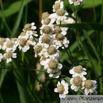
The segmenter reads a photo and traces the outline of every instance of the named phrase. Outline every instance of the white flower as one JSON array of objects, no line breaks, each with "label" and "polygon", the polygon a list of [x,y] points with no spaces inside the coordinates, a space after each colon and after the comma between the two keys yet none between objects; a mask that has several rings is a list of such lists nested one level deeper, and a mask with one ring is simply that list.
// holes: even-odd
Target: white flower
[{"label": "white flower", "polygon": [[53,26],[55,25],[50,25],[48,26],[42,25],[42,27],[40,27],[41,31],[40,29],[40,34],[52,34],[54,30]]},{"label": "white flower", "polygon": [[23,50],[21,51],[25,52],[30,49],[30,47],[27,43],[27,40],[24,38],[20,38],[22,39],[18,39],[19,46],[19,50]]},{"label": "white flower", "polygon": [[16,49],[18,45],[19,44],[15,44],[15,42],[9,39],[6,39],[6,43],[5,41],[4,44],[2,48],[3,50],[10,51],[10,50],[14,52]]},{"label": "white flower", "polygon": [[57,71],[62,69],[62,64],[59,63],[57,59],[46,59],[45,66],[44,64],[44,69],[47,69],[47,72],[50,73],[54,73],[59,72]]},{"label": "white flower", "polygon": [[79,65],[80,66],[76,66],[72,68],[69,72],[71,74],[72,74],[73,77],[79,76],[83,76],[87,74],[85,71],[86,71],[86,69]]},{"label": "white flower", "polygon": [[4,42],[6,42],[6,38],[0,38],[0,49],[3,49]]},{"label": "white flower", "polygon": [[53,43],[56,45],[57,49],[62,46],[62,45],[61,41],[55,40],[53,40]]},{"label": "white flower", "polygon": [[[70,42],[68,41],[70,40],[67,40],[66,36],[63,40],[63,44],[65,47],[66,48],[67,48]],[[64,47],[61,48],[64,49]]]},{"label": "white flower", "polygon": [[66,15],[67,16],[68,15],[67,11],[66,11],[63,9],[59,9],[55,12],[57,13],[53,13],[49,16],[52,20],[52,18],[55,19],[62,21],[63,20],[67,19]]},{"label": "white flower", "polygon": [[85,81],[87,79],[83,76],[77,76],[70,79],[71,86],[71,89],[75,91],[79,91],[77,90],[82,87],[83,81]]},{"label": "white flower", "polygon": [[61,8],[64,8],[63,1],[59,0],[55,1],[55,2],[53,6],[53,12],[57,12],[55,11]]},{"label": "white flower", "polygon": [[24,31],[35,30],[36,28],[36,26],[34,26],[35,24],[33,21],[30,25],[29,23],[24,25],[23,31],[26,32]]},{"label": "white flower", "polygon": [[53,25],[53,24],[55,21],[56,20],[51,18],[48,18],[44,19],[43,21],[43,18],[41,22],[43,26],[44,24],[45,26],[48,25],[48,26]]},{"label": "white flower", "polygon": [[57,48],[56,45],[53,45],[49,46],[46,50],[45,48],[46,52],[45,50],[43,55],[47,58],[47,57],[55,59],[53,58],[59,58],[60,54],[59,56],[60,52]]},{"label": "white flower", "polygon": [[68,41],[67,38],[61,33],[62,34],[57,34],[53,35],[55,39],[54,38],[53,43],[57,46],[57,50],[59,47],[62,47],[63,50],[65,46],[65,48],[67,48],[70,42],[69,43],[69,39]]},{"label": "white flower", "polygon": [[35,56],[36,58],[37,56],[37,55],[41,57],[44,53],[45,49],[42,43],[38,42],[40,43],[37,43],[37,46],[36,44],[34,48]]},{"label": "white flower", "polygon": [[3,57],[4,55],[4,59],[8,60],[5,62],[8,63],[12,61],[12,58],[16,58],[17,57],[17,53],[13,53],[12,51],[9,51],[5,53],[4,53]]},{"label": "white flower", "polygon": [[80,5],[80,2],[85,2],[85,0],[68,0],[69,3],[72,4],[74,3],[75,6]]},{"label": "white flower", "polygon": [[88,95],[90,93],[91,94],[92,93],[97,94],[97,91],[94,89],[97,89],[97,84],[95,83],[98,83],[94,80],[86,80],[83,82],[83,86],[82,89],[84,89],[85,95]]},{"label": "white flower", "polygon": [[66,97],[66,93],[67,95],[69,91],[68,90],[68,83],[67,83],[63,80],[62,79],[61,84],[58,80],[57,88],[54,89],[54,92],[58,92],[59,94],[60,99],[61,98],[65,98]]},{"label": "white flower", "polygon": [[53,36],[48,34],[44,34],[39,37],[39,42],[43,44],[44,48],[48,48],[50,44],[51,44],[53,40]]},{"label": "white flower", "polygon": [[33,36],[30,36],[27,42],[28,46],[29,45],[35,46],[36,44],[35,40],[34,40]]},{"label": "white flower", "polygon": [[0,63],[3,58],[3,56],[1,52],[0,55]]}]

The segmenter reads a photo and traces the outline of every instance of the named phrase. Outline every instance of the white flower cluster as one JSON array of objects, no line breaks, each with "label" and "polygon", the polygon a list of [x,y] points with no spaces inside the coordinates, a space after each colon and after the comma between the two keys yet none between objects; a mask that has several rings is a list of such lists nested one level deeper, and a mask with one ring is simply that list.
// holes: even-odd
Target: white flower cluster
[{"label": "white flower cluster", "polygon": [[17,49],[17,47],[24,52],[25,52],[30,49],[30,45],[32,45],[34,47],[36,43],[35,41],[35,37],[39,36],[37,35],[35,30],[36,28],[35,23],[34,22],[30,24],[26,24],[23,29],[23,30],[18,37],[19,38],[10,38],[12,39],[6,38],[0,38],[0,50],[3,50],[4,53],[0,53],[0,62],[4,59],[5,61],[5,58],[7,63],[8,63],[12,61],[12,58],[17,58],[17,53],[15,53],[16,49]]},{"label": "white flower cluster", "polygon": [[61,98],[65,98],[66,97],[66,93],[67,95],[69,91],[68,90],[68,83],[65,83],[64,79],[63,81],[62,79],[61,84],[58,80],[57,88],[54,89],[54,92],[58,92],[59,94],[60,99]]},{"label": "white flower cluster", "polygon": [[68,28],[64,27],[55,26],[53,23],[62,24],[70,23],[74,23],[75,21],[71,18],[67,18],[68,13],[64,10],[64,6],[62,1],[60,0],[58,0],[58,2],[57,0],[53,6],[53,12],[55,13],[49,14],[48,12],[44,12],[42,15],[42,19],[41,21],[42,25],[40,29],[40,34],[41,34],[39,38],[39,40],[35,47],[34,46],[35,57],[39,56],[40,58],[40,64],[43,65],[45,70],[47,70],[47,73],[49,73],[49,77],[58,78],[59,78],[59,77],[61,73],[62,65],[60,62],[59,64],[60,52],[58,49],[61,47],[62,49],[67,48],[69,44],[69,40],[67,40],[66,36]]},{"label": "white flower cluster", "polygon": [[75,6],[80,5],[81,2],[85,2],[85,0],[68,0],[68,1],[70,4],[74,4]]},{"label": "white flower cluster", "polygon": [[79,65],[80,66],[76,66],[72,68],[69,72],[71,74],[72,74],[73,79],[72,77],[70,81],[71,85],[71,89],[75,91],[78,91],[78,89],[84,89],[85,96],[86,94],[87,96],[90,92],[90,95],[92,93],[97,94],[97,91],[95,90],[97,87],[96,81],[94,80],[88,80],[83,76],[87,74],[85,71],[86,71],[86,69]]}]

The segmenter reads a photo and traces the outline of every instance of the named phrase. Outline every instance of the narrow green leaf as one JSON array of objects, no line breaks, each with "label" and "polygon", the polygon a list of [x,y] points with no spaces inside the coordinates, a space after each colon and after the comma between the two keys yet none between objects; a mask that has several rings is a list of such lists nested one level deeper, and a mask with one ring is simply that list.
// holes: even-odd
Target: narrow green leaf
[{"label": "narrow green leaf", "polygon": [[[80,29],[80,30],[96,30],[96,31],[103,31],[103,24],[97,24],[97,23],[88,23],[87,21],[86,23],[77,23],[77,24],[75,23],[75,24],[62,24],[60,25],[61,27],[69,27],[69,28],[73,28],[73,29]],[[59,25],[58,25],[59,26]]]},{"label": "narrow green leaf", "polygon": [[1,69],[0,72],[0,89],[1,87],[3,82],[7,72],[7,69]]},{"label": "narrow green leaf", "polygon": [[[102,4],[102,0],[92,0],[94,1],[90,0],[85,0],[84,4],[86,4],[82,7],[85,8],[92,8],[94,6],[95,7]],[[94,3],[93,4],[93,2],[94,2]]]},{"label": "narrow green leaf", "polygon": [[23,0],[21,6],[18,16],[13,29],[12,32],[11,37],[16,37],[17,34],[16,33],[20,24],[21,18],[23,13],[24,5],[25,0]]},{"label": "narrow green leaf", "polygon": [[[20,1],[15,2],[9,6],[5,11],[4,9],[4,13],[5,17],[8,17],[16,13],[20,10],[20,6],[22,2],[22,0]],[[25,0],[24,6],[25,5],[33,0]],[[0,10],[0,19],[2,16],[2,12]]]}]

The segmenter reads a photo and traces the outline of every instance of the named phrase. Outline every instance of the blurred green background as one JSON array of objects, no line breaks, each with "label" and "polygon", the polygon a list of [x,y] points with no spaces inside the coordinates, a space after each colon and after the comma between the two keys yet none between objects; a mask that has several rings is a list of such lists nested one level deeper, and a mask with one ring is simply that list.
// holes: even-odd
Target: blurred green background
[{"label": "blurred green background", "polygon": [[[23,61],[22,58],[22,53],[18,51],[17,50],[18,56],[18,58],[11,63],[7,65],[4,61],[0,63],[0,103],[53,103],[59,103],[59,97],[57,93],[54,93],[54,89],[56,86],[57,81],[61,79],[66,77],[67,83],[71,76],[68,71],[70,70],[73,65],[81,64],[83,67],[87,68],[87,73],[88,73],[87,77],[88,79],[97,80],[98,86],[98,94],[102,95],[103,93],[103,57],[103,29],[100,31],[96,31],[99,26],[99,24],[103,24],[103,0],[86,0],[86,1],[83,6],[78,12],[78,21],[81,22],[91,22],[95,24],[96,26],[90,30],[82,30],[83,29],[81,26],[81,30],[77,30],[79,41],[81,47],[81,51],[79,51],[78,46],[75,35],[75,30],[71,29],[68,30],[67,38],[70,40],[70,45],[68,51],[70,50],[72,55],[72,57],[74,64],[71,64],[70,60],[67,55],[65,51],[66,50],[61,50],[61,56],[60,61],[64,66],[62,70],[62,75],[65,75],[65,77],[61,76],[59,79],[55,79],[49,78],[47,73],[43,72],[39,72],[39,74],[37,74],[35,70],[39,68],[43,71],[43,67],[40,67],[39,62],[39,58],[34,58],[34,53],[32,48],[27,52],[23,54]],[[40,1],[38,0],[0,0],[0,7],[1,5],[0,12],[0,37],[10,38],[13,37],[18,37],[18,36],[21,32],[25,24],[28,23],[34,22],[37,27],[38,35],[39,33],[39,29],[41,25],[39,20],[41,18],[39,14],[41,12],[39,8],[40,4]],[[54,4],[55,0],[42,0],[42,12],[47,12],[52,13],[52,5]],[[74,12],[74,6],[68,4],[67,0],[62,0],[64,1],[65,9],[69,12],[70,16]],[[37,85],[39,84],[38,80],[41,80],[42,84],[42,85],[41,89],[37,89]],[[71,88],[69,94],[82,94],[80,91],[77,93],[73,91],[72,92]],[[76,26],[73,27],[76,28]]]}]

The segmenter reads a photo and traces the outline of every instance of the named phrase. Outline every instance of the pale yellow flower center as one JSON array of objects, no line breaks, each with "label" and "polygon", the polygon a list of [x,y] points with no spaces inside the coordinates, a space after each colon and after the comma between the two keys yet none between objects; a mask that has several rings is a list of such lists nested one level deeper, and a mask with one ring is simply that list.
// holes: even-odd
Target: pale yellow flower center
[{"label": "pale yellow flower center", "polygon": [[76,66],[74,69],[74,72],[79,73],[81,73],[83,70],[84,69],[80,66]]},{"label": "pale yellow flower center", "polygon": [[33,37],[30,37],[29,40],[33,42],[35,41]]},{"label": "pale yellow flower center", "polygon": [[47,35],[43,36],[42,41],[44,43],[49,44],[50,43],[50,39],[51,39],[49,35],[45,34]]},{"label": "pale yellow flower center", "polygon": [[42,32],[46,34],[50,34],[52,30],[51,29],[49,26],[45,26],[42,30]]},{"label": "pale yellow flower center", "polygon": [[60,7],[60,3],[55,3],[54,8],[56,10],[58,10]]},{"label": "pale yellow flower center", "polygon": [[12,52],[10,51],[6,53],[6,58],[11,58],[12,56]]},{"label": "pale yellow flower center", "polygon": [[2,44],[7,40],[5,38],[1,38],[0,41],[0,45],[4,45]]},{"label": "pale yellow flower center", "polygon": [[86,80],[85,83],[84,87],[88,89],[91,89],[93,86],[93,82],[90,80]]},{"label": "pale yellow flower center", "polygon": [[21,31],[20,36],[25,36],[27,34],[24,32],[22,32]]},{"label": "pale yellow flower center", "polygon": [[36,54],[39,54],[42,50],[42,46],[41,45],[37,45],[34,50]]},{"label": "pale yellow flower center", "polygon": [[62,94],[65,90],[63,85],[61,84],[59,85],[58,85],[57,89],[58,93]]},{"label": "pale yellow flower center", "polygon": [[27,23],[29,24],[25,24],[24,26],[24,30],[30,30],[31,28],[31,24]]},{"label": "pale yellow flower center", "polygon": [[56,26],[55,29],[55,33],[57,34],[61,33],[61,30],[59,26]]},{"label": "pale yellow flower center", "polygon": [[50,46],[47,50],[47,53],[50,55],[52,55],[56,53],[57,51],[57,50],[54,46]]},{"label": "pale yellow flower center", "polygon": [[42,18],[43,20],[49,17],[50,14],[48,12],[44,12],[43,14],[42,12]]},{"label": "pale yellow flower center", "polygon": [[7,48],[12,48],[14,44],[12,41],[8,41],[6,45]]},{"label": "pale yellow flower center", "polygon": [[16,38],[11,38],[11,41],[16,41],[18,39]]},{"label": "pale yellow flower center", "polygon": [[82,79],[79,77],[74,77],[73,80],[74,85],[77,86],[82,86]]},{"label": "pale yellow flower center", "polygon": [[57,69],[58,63],[54,60],[50,60],[48,64],[49,68],[52,69]]},{"label": "pale yellow flower center", "polygon": [[57,15],[59,16],[63,16],[65,14],[65,10],[63,9],[58,9],[56,12]]},{"label": "pale yellow flower center", "polygon": [[20,39],[19,44],[22,48],[23,47],[26,45],[27,40],[25,39]]},{"label": "pale yellow flower center", "polygon": [[64,35],[60,34],[56,34],[56,38],[55,36],[56,40],[63,40],[64,39]]},{"label": "pale yellow flower center", "polygon": [[47,25],[50,23],[51,19],[50,18],[46,18],[44,21],[44,24]]}]

